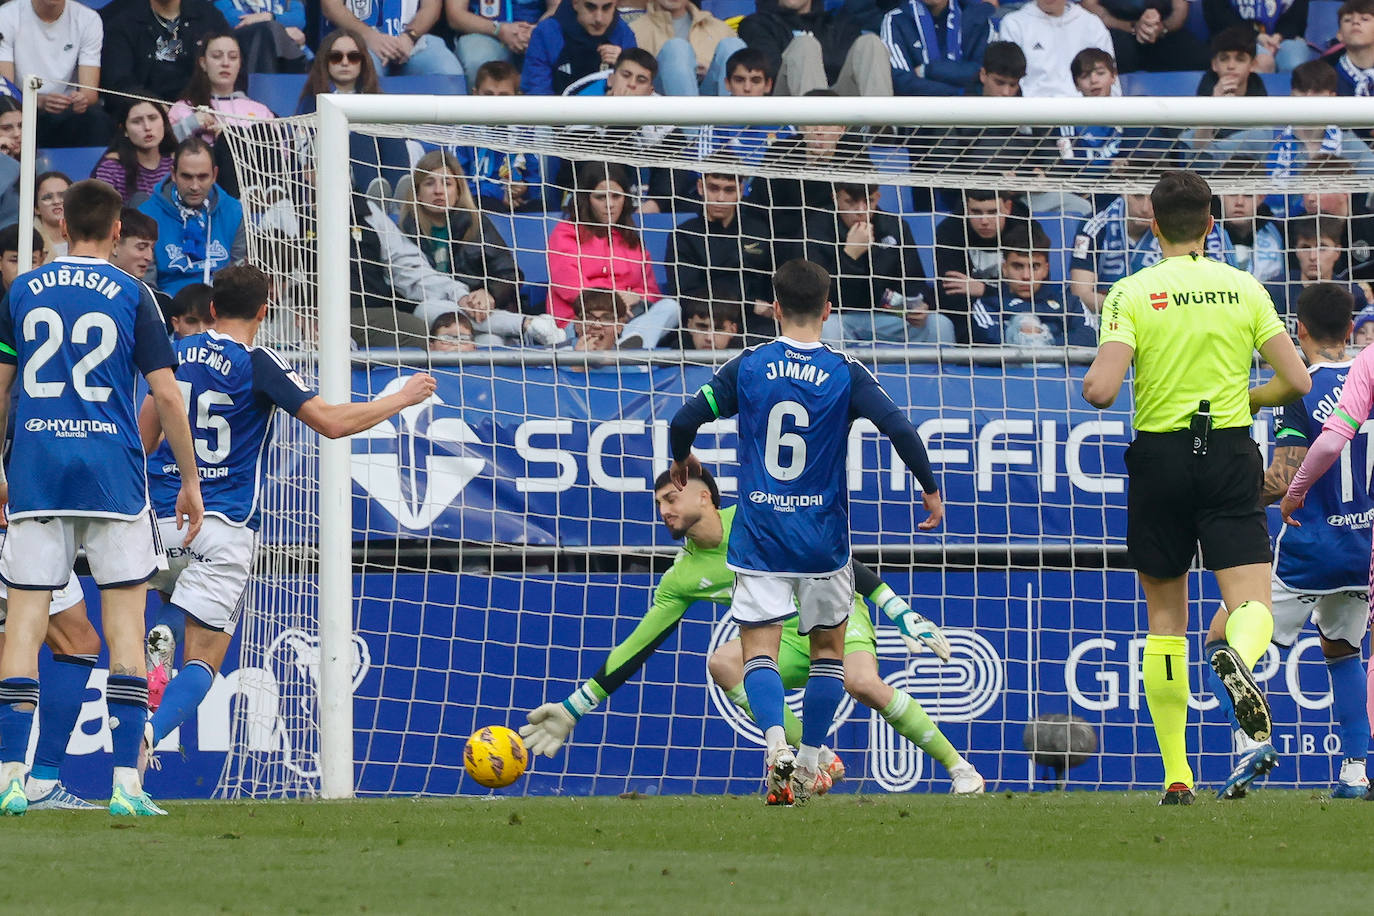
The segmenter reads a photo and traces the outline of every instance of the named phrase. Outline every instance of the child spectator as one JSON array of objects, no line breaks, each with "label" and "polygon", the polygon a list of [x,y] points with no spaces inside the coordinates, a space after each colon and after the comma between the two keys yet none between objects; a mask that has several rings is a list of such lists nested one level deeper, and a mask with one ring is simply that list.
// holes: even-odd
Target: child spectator
[{"label": "child spectator", "polygon": [[615,0],[567,0],[534,28],[521,73],[521,91],[528,95],[560,95],[575,81],[613,65],[624,49],[637,46],[634,34],[619,16]]},{"label": "child spectator", "polygon": [[[654,95],[659,66],[653,55],[644,49],[633,47],[622,50],[610,68],[600,70],[570,84],[561,94],[572,96],[606,96],[621,97]],[[640,132],[652,132],[660,136],[668,129],[658,125],[647,125],[636,129]]]},{"label": "child spectator", "polygon": [[908,96],[961,95],[977,82],[985,50],[991,37],[993,6],[980,0],[909,0],[894,7],[882,20],[880,36],[890,52],[894,94]]},{"label": "child spectator", "polygon": [[1357,350],[1362,349],[1374,342],[1374,307],[1367,307],[1354,315],[1354,328],[1352,336],[1352,346]]},{"label": "child spectator", "polygon": [[92,171],[91,177],[105,181],[117,190],[127,205],[141,203],[170,172],[172,165],[171,155],[176,145],[166,111],[160,105],[146,101],[138,101],[128,108],[120,125],[119,133]]},{"label": "child spectator", "polygon": [[[1072,254],[1069,289],[1093,312],[1098,312],[1112,284],[1127,274],[1132,274],[1157,262],[1161,256],[1160,246],[1152,230],[1153,208],[1149,194],[1126,194],[1115,199],[1086,222],[1075,238]],[[1206,256],[1236,266],[1230,239],[1221,225],[1215,225],[1206,237]]]},{"label": "child spectator", "polygon": [[1253,30],[1244,25],[1236,25],[1212,36],[1210,70],[1204,74],[1199,83],[1196,95],[1218,97],[1267,96],[1265,85],[1254,68],[1255,60],[1255,43]]},{"label": "child spectator", "polygon": [[489,218],[478,212],[456,157],[436,149],[421,157],[413,170],[410,199],[402,214],[401,228],[415,238],[430,265],[440,272],[454,276],[471,290],[484,289],[491,294],[496,308],[519,312],[518,286],[519,278],[512,251]]},{"label": "child spectator", "polygon": [[[194,52],[207,34],[227,32],[229,27],[223,15],[207,0],[157,0],[157,9],[153,8],[153,0],[114,0],[99,11],[105,28],[102,54],[102,84],[124,93],[156,99],[175,99],[194,73]],[[121,117],[134,100],[118,96],[107,96],[105,102],[114,116]]]},{"label": "child spectator", "polygon": [[0,76],[20,85],[30,76],[39,76],[45,83],[38,97],[37,143],[43,147],[72,147],[100,145],[107,142],[113,125],[94,87],[100,86],[102,45],[104,32],[99,14],[84,4],[65,0],[14,0],[0,7]]},{"label": "child spectator", "polygon": [[[452,149],[482,209],[498,212],[542,210],[544,205],[542,159],[535,153],[513,153],[480,146],[460,146]],[[519,94],[520,73],[509,62],[497,60],[485,63],[478,69],[472,91],[478,96],[514,96]]]},{"label": "child spectator", "polygon": [[[1277,311],[1292,334],[1296,334],[1296,313],[1298,297],[1303,288],[1317,282],[1332,281],[1338,275],[1345,252],[1343,233],[1345,226],[1338,220],[1313,217],[1300,217],[1291,222],[1288,235],[1292,250],[1289,269],[1285,278],[1266,285]],[[1347,284],[1354,298],[1356,311],[1363,310],[1369,303],[1360,284]]]},{"label": "child spectator", "polygon": [[201,283],[191,283],[181,289],[172,298],[166,312],[166,316],[171,336],[174,341],[203,332],[214,322],[210,310],[210,302],[213,292],[212,286]]},{"label": "child spectator", "polygon": [[1272,217],[1263,195],[1245,194],[1224,194],[1219,196],[1216,216],[1233,243],[1237,267],[1250,273],[1263,284],[1281,278],[1285,271],[1287,253],[1281,229]]},{"label": "child spectator", "polygon": [[807,221],[806,257],[829,271],[832,286],[830,299],[837,313],[827,334],[848,342],[953,343],[956,334],[950,318],[929,312],[932,299],[918,249],[909,226],[899,217],[879,210],[877,185],[835,183],[832,207],[828,213],[814,213]]},{"label": "child spectator", "polygon": [[[1088,167],[1104,168],[1121,154],[1128,137],[1133,140],[1143,137],[1148,131],[1137,128],[1126,131],[1119,127],[1105,126],[1064,126],[1059,129],[1057,145],[1061,163],[1077,168]],[[1082,50],[1071,60],[1070,71],[1078,92],[1084,97],[1105,98],[1112,97],[1117,78],[1116,62],[1109,53],[1091,46]]]},{"label": "child spectator", "polygon": [[[785,130],[779,126],[747,125],[710,125],[699,128],[697,134],[697,154],[702,160],[717,154],[724,154],[747,164],[757,164],[762,161],[771,145]],[[733,53],[725,64],[725,86],[731,97],[765,97],[773,93],[774,76],[768,56],[756,48],[743,47]]]},{"label": "child spectator", "polygon": [[6,292],[20,273],[35,269],[43,264],[45,255],[43,237],[37,230],[33,230],[32,255],[31,264],[22,270],[19,261],[19,225],[15,223],[0,229],[0,296]]},{"label": "child spectator", "polygon": [[34,228],[43,236],[46,255],[45,264],[66,254],[68,249],[62,225],[64,214],[64,194],[73,182],[62,172],[50,171],[37,176],[34,186],[35,206],[35,217]]},{"label": "child spectator", "polygon": [[321,0],[321,7],[325,16],[335,27],[360,34],[376,68],[390,75],[459,75],[463,70],[454,54],[438,36],[430,33],[442,13],[442,0],[385,0],[356,4],[340,0]]},{"label": "child spectator", "polygon": [[1082,0],[1084,9],[1098,17],[1110,32],[1114,54],[1120,72],[1192,70],[1203,69],[1207,56],[1206,46],[1185,27],[1189,11],[1189,0]]},{"label": "child spectator", "polygon": [[572,349],[579,351],[603,351],[616,349],[629,316],[629,309],[624,298],[611,290],[601,289],[586,289],[577,295],[573,304],[573,328],[577,336]]},{"label": "child spectator", "polygon": [[706,290],[699,290],[681,296],[681,329],[677,335],[676,350],[728,350],[739,349],[744,346],[742,311],[741,303],[737,301],[726,301]]},{"label": "child spectator", "polygon": [[471,321],[466,314],[457,311],[441,314],[430,324],[428,349],[433,352],[469,352],[477,350],[474,331]]},{"label": "child spectator", "polygon": [[121,212],[121,229],[119,238],[115,241],[109,261],[114,265],[139,280],[144,280],[155,259],[155,250],[158,237],[157,223],[150,217],[136,209],[125,207]]},{"label": "child spectator", "polygon": [[687,0],[647,0],[646,12],[630,24],[638,46],[657,58],[659,71],[656,87],[660,93],[673,96],[726,95],[725,80],[727,63],[731,55],[746,46],[729,25]]},{"label": "child spectator", "polygon": [[957,342],[968,343],[970,339],[969,314],[971,302],[985,294],[1000,278],[1002,236],[1014,225],[1023,224],[1029,220],[1029,211],[1012,195],[991,190],[971,189],[963,193],[963,215],[950,215],[936,227],[935,240],[936,271],[939,277],[938,311],[953,320]]},{"label": "child spectator", "polygon": [[1290,71],[1313,58],[1314,53],[1306,40],[1309,0],[1202,0],[1202,9],[1209,34],[1216,35],[1236,25],[1246,26],[1254,38],[1256,72]]},{"label": "child spectator", "polygon": [[575,317],[575,304],[585,290],[603,289],[613,291],[627,311],[638,306],[649,306],[662,298],[646,252],[630,218],[631,210],[627,200],[630,178],[621,166],[590,161],[578,168],[572,201],[565,220],[556,225],[548,238],[549,288],[548,311],[562,327]]},{"label": "child spectator", "polygon": [[243,70],[249,73],[305,73],[310,63],[306,40],[306,12],[303,0],[215,0],[215,4],[230,26],[242,49],[244,61]]},{"label": "child spectator", "polygon": [[1004,234],[1000,285],[992,286],[972,304],[973,342],[978,343],[1030,347],[1069,345],[1096,346],[1096,318],[1081,304],[1070,298],[1060,284],[1049,283],[1049,238],[1037,224],[1017,223]]},{"label": "child spectator", "polygon": [[555,2],[543,0],[477,0],[475,5],[469,0],[445,0],[445,13],[448,25],[456,35],[453,48],[463,69],[470,93],[477,82],[480,69],[488,63],[498,62],[514,65],[517,73],[527,51],[535,25],[545,16],[553,12]]},{"label": "child spectator", "polygon": [[1107,29],[1100,19],[1071,0],[1035,0],[1003,17],[999,29],[1000,38],[1019,44],[1027,62],[1027,74],[1020,82],[1021,90],[1026,97],[1073,96],[1077,94],[1071,75],[1070,64],[1079,51],[1087,47],[1094,47],[1113,54],[1113,44]]},{"label": "child spectator", "polygon": [[1346,0],[1338,10],[1339,24],[1338,37],[1345,50],[1337,57],[1323,58],[1335,70],[1338,80],[1338,94],[1344,96],[1374,96],[1374,0]]},{"label": "child spectator", "polygon": [[876,35],[863,34],[860,22],[841,11],[828,11],[823,0],[757,0],[756,11],[739,24],[739,36],[750,47],[761,50],[773,61],[778,62],[776,91],[778,95],[804,96],[816,89],[832,89],[840,96],[890,96],[894,93],[889,51]]}]

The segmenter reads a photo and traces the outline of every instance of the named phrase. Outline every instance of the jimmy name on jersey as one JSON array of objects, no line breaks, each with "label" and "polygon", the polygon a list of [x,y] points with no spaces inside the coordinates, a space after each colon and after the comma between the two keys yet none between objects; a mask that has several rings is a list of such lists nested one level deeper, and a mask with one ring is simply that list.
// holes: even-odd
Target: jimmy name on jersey
[{"label": "jimmy name on jersey", "polygon": [[0,306],[0,360],[16,365],[17,403],[10,423],[15,433],[9,472],[11,517],[66,515],[134,519],[148,506],[143,450],[138,430],[135,388],[137,376],[176,365],[160,311],[146,285],[102,259],[67,256],[19,277]]},{"label": "jimmy name on jersey", "polygon": [[[257,528],[259,494],[266,467],[274,411],[279,407],[293,415],[315,394],[272,350],[245,346],[232,338],[210,330],[176,342],[177,380],[187,405],[206,514],[216,516],[232,524]],[[147,460],[147,476],[155,510],[160,517],[171,517],[181,480],[170,446],[164,440]]]},{"label": "jimmy name on jersey", "polygon": [[[1344,449],[1335,466],[1312,484],[1304,506],[1293,514],[1303,527],[1282,526],[1277,540],[1275,575],[1291,591],[1303,593],[1326,593],[1349,590],[1365,591],[1368,587],[1371,537],[1371,519],[1374,515],[1374,500],[1369,493],[1368,434],[1359,432]],[[1309,447],[1321,431],[1324,422],[1338,404],[1351,366],[1349,362],[1320,365],[1309,370],[1312,380],[1311,391],[1299,401],[1274,411],[1275,447]]]},{"label": "jimmy name on jersey", "polygon": [[913,427],[865,367],[822,343],[803,343],[784,337],[752,348],[725,364],[709,384],[681,409],[673,422],[674,455],[684,426],[692,433],[709,419],[738,415],[739,506],[727,553],[728,566],[734,570],[792,576],[824,576],[843,568],[851,560],[845,467],[849,424],[858,417],[867,417],[890,438],[927,493],[937,489],[923,446]]}]

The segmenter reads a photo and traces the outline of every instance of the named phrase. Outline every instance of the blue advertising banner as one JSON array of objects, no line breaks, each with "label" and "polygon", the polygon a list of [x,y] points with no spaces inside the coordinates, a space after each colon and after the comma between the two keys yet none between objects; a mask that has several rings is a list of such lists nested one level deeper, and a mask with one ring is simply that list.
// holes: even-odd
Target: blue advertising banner
[{"label": "blue advertising banner", "polygon": [[[669,465],[667,426],[674,413],[712,375],[706,368],[630,368],[581,371],[547,368],[468,367],[437,371],[437,397],[353,440],[354,519],[360,538],[433,537],[454,540],[568,547],[664,546],[672,543],[655,518],[651,481]],[[919,536],[919,542],[1000,544],[1041,541],[1087,545],[1122,542],[1121,514],[1124,510],[1124,449],[1130,438],[1129,405],[1094,411],[1081,399],[1081,367],[984,368],[892,365],[879,367],[879,380],[922,432],[952,510],[942,533]],[[910,476],[866,420],[850,431],[849,485],[855,543],[913,543],[915,522],[923,515]],[[734,494],[735,421],[722,419],[704,428],[697,449],[727,494]],[[398,387],[410,370],[376,368],[354,372],[355,398],[370,397]]]},{"label": "blue advertising banner", "polygon": [[[630,632],[646,605],[653,577],[561,574],[509,578],[471,575],[360,576],[355,712],[358,788],[363,794],[485,793],[462,774],[462,748],[467,735],[484,724],[520,725],[528,708],[563,697],[600,667],[611,647]],[[1044,787],[1051,774],[1035,769],[1022,749],[1022,729],[1036,713],[1071,712],[1094,724],[1100,752],[1068,775],[1073,786],[1155,788],[1162,777],[1138,674],[1144,627],[1133,574],[1123,571],[1028,571],[932,572],[885,577],[894,588],[934,606],[955,651],[950,664],[907,652],[895,630],[880,624],[876,651],[884,680],[917,696],[957,747],[999,788]],[[569,745],[555,760],[537,759],[529,776],[506,791],[536,794],[750,792],[758,788],[761,754],[755,729],[715,687],[708,687],[705,659],[735,632],[720,609],[701,603],[633,680],[580,722]],[[159,746],[162,768],[148,773],[148,787],[155,797],[209,797],[216,789],[229,745],[232,713],[246,707],[255,713],[254,727],[234,730],[257,760],[289,765],[293,772],[314,771],[313,739],[298,727],[315,702],[286,688],[291,670],[314,666],[318,645],[302,632],[286,631],[260,666],[240,669],[236,645],[195,719]],[[1329,684],[1315,631],[1309,630],[1291,651],[1271,650],[1257,672],[1275,710],[1275,745],[1284,757],[1269,784],[1325,787],[1339,765],[1340,744],[1331,720]],[[849,790],[947,791],[946,775],[870,710],[846,701],[833,742],[850,768]],[[95,670],[62,776],[75,791],[96,798],[108,796],[111,764],[103,698],[104,669]],[[1231,768],[1229,729],[1219,718],[1201,680],[1200,643],[1194,641],[1191,670],[1194,700],[1188,732],[1200,785],[1217,785]],[[97,592],[85,581],[95,615]]]}]

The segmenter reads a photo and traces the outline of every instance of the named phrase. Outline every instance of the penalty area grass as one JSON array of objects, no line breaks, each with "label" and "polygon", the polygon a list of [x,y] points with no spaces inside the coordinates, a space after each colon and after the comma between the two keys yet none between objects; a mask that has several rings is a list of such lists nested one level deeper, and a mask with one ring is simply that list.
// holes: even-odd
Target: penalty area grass
[{"label": "penalty area grass", "polygon": [[168,802],[166,818],[114,819],[102,812],[39,812],[0,821],[0,837],[12,878],[0,887],[0,911],[34,913],[437,913],[479,909],[485,913],[720,913],[730,908],[749,913],[1160,913],[1345,912],[1374,895],[1367,854],[1374,837],[1374,803],[1328,800],[1321,792],[1260,790],[1241,802],[1221,803],[1204,794],[1192,808],[1159,808],[1156,794],[1095,792],[996,794],[970,799],[922,795],[833,795],[798,809],[767,809],[757,797],[394,799],[339,802]]}]

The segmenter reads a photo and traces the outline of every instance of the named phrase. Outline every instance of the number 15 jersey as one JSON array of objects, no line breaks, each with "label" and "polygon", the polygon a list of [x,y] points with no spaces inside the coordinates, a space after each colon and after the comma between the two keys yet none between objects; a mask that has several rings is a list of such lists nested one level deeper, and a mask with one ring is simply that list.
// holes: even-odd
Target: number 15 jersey
[{"label": "number 15 jersey", "polygon": [[17,366],[17,397],[10,474],[10,517],[71,516],[135,519],[149,506],[143,452],[138,430],[135,391],[136,376],[176,365],[160,311],[145,284],[100,258],[67,256],[18,277],[0,306],[0,361]]}]

